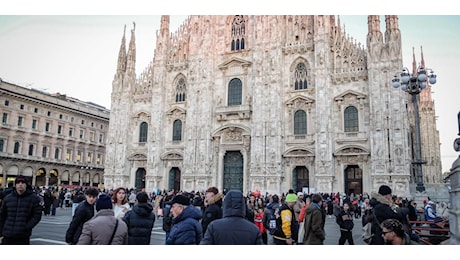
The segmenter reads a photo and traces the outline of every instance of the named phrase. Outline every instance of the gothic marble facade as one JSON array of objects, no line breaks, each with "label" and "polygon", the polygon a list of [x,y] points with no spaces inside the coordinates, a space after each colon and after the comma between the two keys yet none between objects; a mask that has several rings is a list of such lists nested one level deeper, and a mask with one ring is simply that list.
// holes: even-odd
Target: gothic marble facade
[{"label": "gothic marble facade", "polygon": [[135,72],[136,52],[135,23],[130,31],[130,42],[126,46],[126,30],[123,34],[113,83],[112,98],[104,177],[105,188],[114,188],[118,186],[144,188],[149,191],[157,189],[204,190],[211,185],[222,189],[237,188],[245,192],[254,190],[279,194],[291,188],[313,192],[371,193],[382,184],[390,184],[395,194],[410,197],[412,143],[409,139],[410,123],[406,106],[408,98],[405,93],[392,87],[391,80],[402,67],[401,37],[397,16],[385,16],[385,33],[380,32],[380,16],[368,16],[367,46],[362,45],[342,31],[339,17],[333,15],[225,16],[209,15],[188,17],[176,32],[170,33],[169,16],[164,15],[158,32],[153,60],[139,76]]}]

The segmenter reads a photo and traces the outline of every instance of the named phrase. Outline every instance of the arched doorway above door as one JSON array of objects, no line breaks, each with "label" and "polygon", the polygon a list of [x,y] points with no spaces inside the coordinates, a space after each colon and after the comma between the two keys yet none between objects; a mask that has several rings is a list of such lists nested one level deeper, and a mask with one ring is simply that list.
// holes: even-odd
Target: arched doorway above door
[{"label": "arched doorway above door", "polygon": [[58,171],[56,169],[52,169],[51,171],[50,169],[50,175],[48,183],[48,186],[53,186],[58,184]]},{"label": "arched doorway above door", "polygon": [[39,187],[47,185],[46,184],[46,170],[43,168],[41,168],[37,170],[35,176],[35,186]]}]

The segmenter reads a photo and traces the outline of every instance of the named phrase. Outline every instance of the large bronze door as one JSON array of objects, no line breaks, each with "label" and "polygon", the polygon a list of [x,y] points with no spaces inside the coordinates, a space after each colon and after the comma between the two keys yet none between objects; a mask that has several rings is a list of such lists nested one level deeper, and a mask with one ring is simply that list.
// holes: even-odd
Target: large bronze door
[{"label": "large bronze door", "polygon": [[297,166],[293,171],[293,176],[292,180],[293,184],[292,187],[294,187],[296,192],[302,192],[304,187],[307,188],[309,188],[309,174],[308,169],[304,166]]},{"label": "large bronze door", "polygon": [[145,188],[145,180],[146,172],[144,168],[138,168],[136,172],[135,179],[135,186],[136,190],[140,191],[141,190],[144,188]]},{"label": "large bronze door", "polygon": [[169,190],[175,189],[173,190],[176,192],[180,191],[180,185],[181,173],[178,167],[172,167],[169,173],[169,184],[168,186]]},{"label": "large bronze door", "polygon": [[238,190],[243,191],[243,158],[242,154],[238,151],[228,151],[224,158],[224,163],[223,184],[223,188],[228,191],[231,190]]},{"label": "large bronze door", "polygon": [[349,195],[350,194],[352,193],[356,195],[357,194],[361,194],[362,192],[362,170],[356,165],[350,165],[346,167],[345,172],[345,193]]}]

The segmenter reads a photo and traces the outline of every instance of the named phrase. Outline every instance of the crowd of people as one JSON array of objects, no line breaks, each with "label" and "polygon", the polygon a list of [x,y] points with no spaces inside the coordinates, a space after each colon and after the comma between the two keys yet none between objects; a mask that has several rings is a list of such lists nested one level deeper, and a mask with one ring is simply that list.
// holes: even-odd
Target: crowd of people
[{"label": "crowd of people", "polygon": [[90,187],[83,189],[67,190],[48,189],[42,190],[32,188],[24,176],[17,176],[14,189],[0,194],[0,244],[30,244],[31,231],[39,222],[43,216],[55,215],[58,207],[72,207],[72,218],[65,235],[66,243],[73,245],[85,244],[120,245],[149,245],[152,229],[156,220],[161,219],[165,235],[164,244],[170,245],[323,245],[326,235],[324,231],[326,218],[335,218],[340,236],[337,245],[355,244],[353,237],[354,219],[361,219],[363,228],[369,223],[373,235],[368,244],[419,244],[417,234],[411,230],[409,221],[420,220],[432,221],[447,220],[447,204],[443,202],[438,206],[428,198],[423,207],[417,207],[416,202],[393,195],[390,186],[381,185],[376,193],[358,195],[335,193],[326,194],[322,193],[306,194],[291,189],[281,194],[261,194],[260,190],[244,194],[239,190],[221,191],[216,187],[210,187],[204,192],[194,192],[156,191],[149,193],[121,187],[108,191]]}]

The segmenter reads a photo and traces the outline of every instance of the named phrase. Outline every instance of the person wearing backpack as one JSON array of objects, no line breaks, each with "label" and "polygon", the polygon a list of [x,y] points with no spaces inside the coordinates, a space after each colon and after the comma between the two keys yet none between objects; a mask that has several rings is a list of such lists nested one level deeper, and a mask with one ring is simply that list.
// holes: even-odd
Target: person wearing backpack
[{"label": "person wearing backpack", "polygon": [[267,231],[267,244],[270,245],[275,245],[273,238],[273,233],[275,232],[276,224],[276,212],[278,211],[281,204],[279,203],[279,199],[278,195],[275,194],[271,196],[271,197],[268,204],[264,210],[263,220],[263,224]]},{"label": "person wearing backpack", "polygon": [[297,195],[293,193],[288,193],[285,199],[285,203],[283,203],[279,209],[279,216],[276,221],[276,229],[273,235],[274,241],[276,245],[293,245],[297,243],[298,235],[298,222],[295,216],[294,210],[293,208],[297,200]]}]

